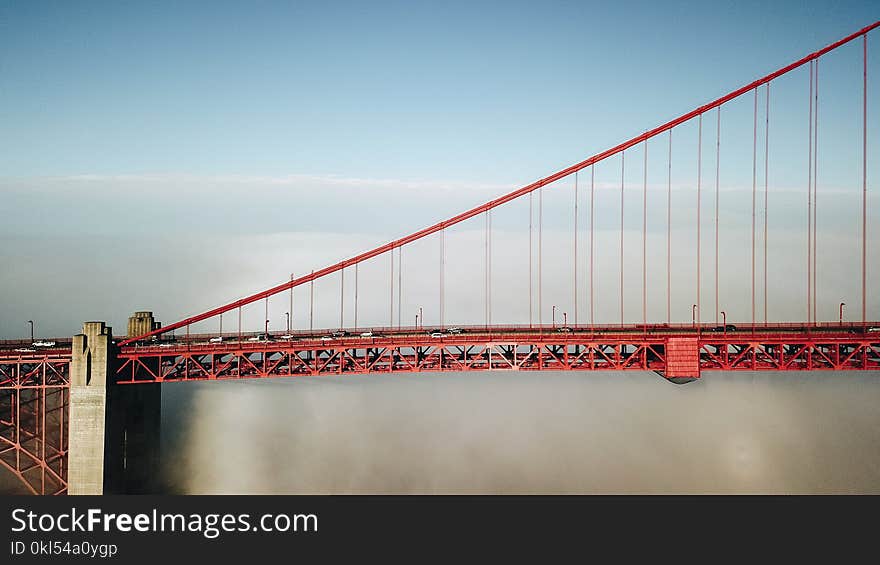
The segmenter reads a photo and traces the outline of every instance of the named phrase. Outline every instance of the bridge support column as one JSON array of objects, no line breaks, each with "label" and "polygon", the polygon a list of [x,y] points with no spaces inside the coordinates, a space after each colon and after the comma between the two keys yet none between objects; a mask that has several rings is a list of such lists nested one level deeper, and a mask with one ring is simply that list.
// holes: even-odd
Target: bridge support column
[{"label": "bridge support column", "polygon": [[106,326],[104,322],[84,322],[83,333],[73,336],[70,372],[70,395],[68,473],[68,493],[72,495],[102,494],[104,485],[105,432],[107,404],[107,385],[111,364],[112,328]]},{"label": "bridge support column", "polygon": [[68,494],[141,493],[153,491],[159,470],[159,448],[161,405],[160,384],[114,385],[112,377],[116,362],[111,329],[102,322],[85,322],[82,333],[73,337],[70,377],[70,403],[68,469]]}]

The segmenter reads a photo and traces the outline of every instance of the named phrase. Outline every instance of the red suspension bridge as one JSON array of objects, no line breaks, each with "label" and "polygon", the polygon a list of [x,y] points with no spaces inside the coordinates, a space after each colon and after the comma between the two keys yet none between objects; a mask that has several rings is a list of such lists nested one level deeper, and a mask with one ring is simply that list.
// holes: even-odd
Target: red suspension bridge
[{"label": "red suspension bridge", "polygon": [[[868,36],[880,23],[876,23],[661,125],[555,173],[460,214],[350,258],[162,327],[146,315],[129,328],[129,336],[110,345],[107,383],[114,386],[178,381],[307,376],[311,375],[503,370],[654,371],[673,381],[693,380],[704,371],[880,371],[880,322],[870,320],[869,249]],[[857,146],[861,149],[858,194],[859,209],[857,266],[846,275],[859,281],[859,292],[848,299],[859,306],[854,320],[844,318],[844,302],[833,304],[837,319],[820,319],[818,242],[819,104],[819,64],[821,59],[846,45],[859,44],[860,82],[846,88],[861,99]],[[0,461],[34,493],[66,492],[71,362],[82,351],[83,343],[57,338],[53,347],[34,348],[29,341],[0,343]],[[805,232],[799,241],[770,232],[771,135],[785,140],[789,118],[775,123],[771,115],[771,84],[799,71],[807,75],[806,87],[797,95],[806,100],[806,114],[796,124],[807,124],[806,185],[797,192],[806,204]],[[735,244],[747,259],[747,280],[734,290],[748,313],[734,324],[721,309],[719,227],[720,180],[722,107],[748,108],[748,136],[739,140],[746,158],[735,165],[747,174],[750,199],[744,213],[748,226]],[[493,276],[493,210],[528,199],[528,219],[521,227],[528,237],[528,319],[515,324],[493,324],[493,288],[500,284]],[[544,190],[565,185],[573,188],[571,321],[553,305],[548,321],[544,266]],[[468,268],[482,271],[483,285],[466,291],[483,297],[481,325],[448,318],[447,235],[456,224],[482,219],[482,253],[467,253]],[[436,323],[427,324],[421,306],[413,324],[403,323],[403,251],[428,238],[438,239]],[[596,166],[619,157],[619,229],[617,273],[598,266],[596,225],[612,215],[596,210],[597,189]],[[773,321],[767,311],[775,299],[767,277],[775,262],[767,259],[775,248],[779,256],[803,258],[806,293],[795,297],[787,285],[777,291],[780,300],[799,304],[803,322]],[[639,270],[624,269],[634,250],[626,241],[625,183],[627,155],[643,161]],[[665,172],[664,226],[651,232],[652,250],[661,239],[663,252],[649,252],[648,197],[649,153],[666,157],[660,168]],[[333,276],[339,279],[339,325],[331,329],[314,327],[314,284]],[[695,160],[696,177],[692,219],[672,200],[674,159]],[[673,317],[674,277],[692,268],[694,280],[689,322]],[[601,278],[616,277],[618,320],[598,316],[597,287]],[[361,288],[359,269],[375,262],[387,262],[387,289]],[[713,198],[711,277],[706,277],[703,210],[707,191]],[[363,296],[388,295],[388,319],[364,322]],[[714,123],[714,179],[704,180],[704,122]],[[309,289],[308,329],[293,328],[294,292]],[[268,312],[272,301],[289,302],[286,331],[268,331]],[[693,155],[673,154],[673,132],[696,126]],[[266,324],[257,331],[244,329],[242,310],[249,306],[265,308]],[[672,230],[686,233],[694,248],[692,263],[682,266]],[[634,287],[641,291],[640,320],[627,320],[627,298]],[[710,295],[712,314],[704,317],[706,279],[715,283]],[[237,320],[233,331],[223,332],[223,315]],[[661,309],[648,302],[657,298],[659,288],[665,295]],[[835,115],[823,100],[823,114]],[[346,305],[354,321],[346,325]],[[648,270],[648,259],[662,267]],[[586,214],[588,230],[578,221]]]}]

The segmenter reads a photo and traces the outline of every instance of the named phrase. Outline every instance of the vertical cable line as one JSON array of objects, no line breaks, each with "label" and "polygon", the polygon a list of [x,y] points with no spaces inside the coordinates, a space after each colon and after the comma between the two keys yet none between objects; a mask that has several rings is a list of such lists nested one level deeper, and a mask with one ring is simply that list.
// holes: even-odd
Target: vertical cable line
[{"label": "vertical cable line", "polygon": [[358,276],[359,270],[358,268],[359,264],[355,263],[355,278],[354,309],[354,327],[357,328],[358,326]]},{"label": "vertical cable line", "polygon": [[402,255],[403,245],[398,248],[398,329],[400,329],[402,324],[401,322],[402,316]]},{"label": "vertical cable line", "polygon": [[573,279],[574,319],[574,325],[578,326],[578,284],[577,280],[578,266],[578,172],[575,172],[574,193],[574,236],[573,259]]},{"label": "vertical cable line", "polygon": [[751,238],[751,320],[753,333],[756,319],[756,191],[757,135],[758,90],[755,87],[754,94],[753,131],[753,162],[751,226],[752,227]]},{"label": "vertical cable line", "polygon": [[643,325],[646,332],[647,330],[647,272],[646,268],[647,260],[647,182],[648,156],[648,141],[646,137],[644,144],[643,184],[643,223],[642,227],[643,243],[642,257],[643,261],[642,270],[642,301]]},{"label": "vertical cable line", "polygon": [[392,247],[389,254],[390,256],[390,274],[389,278],[390,286],[390,299],[389,304],[390,308],[389,317],[389,327],[393,329],[394,323],[394,315],[393,317],[394,309],[394,248]]},{"label": "vertical cable line", "polygon": [[340,323],[339,327],[340,329],[344,327],[344,268],[340,270],[340,276],[341,280],[340,287]]},{"label": "vertical cable line", "polygon": [[719,298],[719,207],[720,193],[719,189],[720,185],[720,147],[721,105],[717,109],[716,140],[716,159],[715,192],[715,209],[714,220],[715,242],[715,282],[715,320],[716,326],[719,322],[719,313],[720,309]]},{"label": "vertical cable line", "polygon": [[624,165],[625,159],[625,152],[621,152],[621,175],[620,198],[620,209],[621,213],[620,230],[620,324],[624,325],[624,185],[625,169]]},{"label": "vertical cable line", "polygon": [[533,193],[529,192],[529,257],[528,261],[529,271],[529,279],[528,283],[529,289],[529,327],[531,328],[533,324],[533,243]]},{"label": "vertical cable line", "polygon": [[445,287],[444,289],[445,281],[445,228],[440,233],[440,246],[441,250],[440,271],[440,321],[441,331],[445,326]]},{"label": "vertical cable line", "polygon": [[591,331],[593,331],[594,321],[594,240],[594,225],[595,221],[594,206],[594,202],[595,184],[594,180],[595,166],[591,166],[590,204],[590,319]]},{"label": "vertical cable line", "polygon": [[543,187],[538,190],[539,207],[538,232],[538,318],[539,328],[542,324],[543,316],[542,305],[542,248],[543,250],[542,239],[543,211]]},{"label": "vertical cable line", "polygon": [[314,327],[313,323],[314,317],[314,283],[315,279],[313,278],[310,282],[310,307],[309,328],[311,332]]},{"label": "vertical cable line", "polygon": [[765,135],[764,177],[764,233],[763,242],[764,246],[763,261],[763,276],[764,322],[765,326],[768,322],[768,221],[769,223],[768,208],[769,201],[768,192],[769,185],[768,181],[769,159],[769,125],[770,103],[770,84],[769,81],[766,85]]},{"label": "vertical cable line", "polygon": [[667,312],[667,324],[671,324],[671,228],[672,224],[671,219],[671,170],[672,166],[671,162],[672,158],[672,131],[670,128],[669,133],[668,156],[667,200],[667,282],[666,286]]},{"label": "vertical cable line", "polygon": [[809,67],[809,97],[808,160],[808,170],[807,233],[807,300],[806,304],[807,310],[807,323],[811,323],[812,299],[812,188],[813,134],[813,87],[814,61],[811,60]]},{"label": "vertical cable line", "polygon": [[701,175],[702,153],[702,112],[698,118],[697,168],[697,193],[696,216],[696,320],[699,332],[701,321],[701,271],[700,267],[701,257]]},{"label": "vertical cable line", "polygon": [[813,167],[813,238],[812,245],[813,267],[813,293],[812,314],[813,320],[818,321],[817,310],[817,298],[818,294],[817,275],[817,251],[818,223],[817,219],[818,209],[818,139],[819,113],[818,97],[819,77],[819,60],[818,57],[815,61],[814,116],[814,124],[813,133],[814,137],[813,146],[814,150]]},{"label": "vertical cable line", "polygon": [[862,261],[861,269],[862,283],[862,322],[864,327],[867,321],[866,314],[866,264],[867,220],[866,205],[867,207],[867,144],[867,33],[863,37],[863,151],[862,178]]}]

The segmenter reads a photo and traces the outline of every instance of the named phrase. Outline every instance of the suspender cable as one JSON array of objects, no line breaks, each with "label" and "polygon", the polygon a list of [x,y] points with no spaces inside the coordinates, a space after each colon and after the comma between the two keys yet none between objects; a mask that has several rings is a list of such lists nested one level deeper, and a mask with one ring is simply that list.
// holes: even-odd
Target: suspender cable
[{"label": "suspender cable", "polygon": [[862,319],[863,327],[866,323],[866,268],[867,216],[866,212],[867,198],[867,184],[866,180],[867,176],[867,108],[867,34],[863,35],[863,156],[862,179],[862,263],[861,267],[862,273]]},{"label": "suspender cable", "polygon": [[485,281],[484,297],[485,299],[485,325],[488,327],[491,323],[491,308],[490,304],[491,300],[490,280],[491,260],[491,244],[490,240],[491,226],[491,212],[487,210],[485,216],[485,261],[484,265]]},{"label": "suspender cable", "polygon": [[538,305],[538,318],[539,328],[542,324],[543,316],[542,307],[542,236],[543,214],[543,187],[538,190],[538,198],[539,202],[538,211],[539,215],[538,224]]},{"label": "suspender cable", "polygon": [[358,326],[358,271],[359,264],[355,263],[355,278],[354,309],[354,327],[357,328]]},{"label": "suspender cable", "polygon": [[752,200],[751,223],[752,227],[751,240],[751,310],[752,331],[754,332],[754,327],[756,319],[756,174],[757,142],[757,122],[758,92],[757,87],[754,91],[753,130],[753,157]]},{"label": "suspender cable", "polygon": [[595,166],[591,166],[590,204],[590,319],[591,331],[593,331],[594,321],[594,239],[595,210],[594,206],[595,180],[594,176],[595,170]]},{"label": "suspender cable", "polygon": [[715,209],[714,220],[715,242],[715,282],[715,320],[716,326],[719,322],[719,313],[720,309],[719,298],[719,225],[720,175],[720,140],[721,108],[720,105],[717,109],[716,140],[716,159],[715,192]]},{"label": "suspender cable", "polygon": [[394,315],[393,317],[394,309],[394,267],[394,248],[392,247],[389,254],[390,256],[390,274],[389,278],[390,288],[390,299],[389,304],[390,308],[389,319],[389,327],[393,328],[394,324]]},{"label": "suspender cable", "polygon": [[[310,282],[310,309],[309,328],[311,332],[313,330],[314,310],[314,277]],[[312,275],[314,272],[312,270]]]},{"label": "suspender cable", "polygon": [[444,287],[445,279],[445,229],[440,231],[440,246],[441,250],[440,273],[440,321],[441,331],[445,326],[445,291]]},{"label": "suspender cable", "polygon": [[813,274],[814,279],[813,288],[813,316],[814,320],[818,320],[817,308],[818,292],[818,256],[817,252],[818,230],[818,160],[819,118],[819,103],[818,99],[819,87],[819,59],[816,59],[815,94],[814,135],[814,165],[813,178],[814,212],[813,223],[814,227],[813,244],[813,259],[814,263]]},{"label": "suspender cable", "polygon": [[642,295],[643,325],[646,332],[647,329],[647,298],[647,272],[646,268],[647,258],[647,247],[646,243],[647,239],[647,179],[648,157],[648,142],[646,138],[644,145],[643,185],[643,223],[642,227],[643,243],[643,251],[642,255],[643,263],[642,267],[643,281]]},{"label": "suspender cable", "polygon": [[398,248],[398,329],[402,328],[401,327],[402,307],[402,254],[403,246]]},{"label": "suspender cable", "polygon": [[764,324],[768,324],[768,225],[769,221],[768,210],[769,199],[768,195],[769,147],[769,124],[770,102],[770,84],[769,81],[766,85],[765,135],[764,177],[764,233],[763,242],[764,246],[763,261],[763,284],[764,314]]},{"label": "suspender cable", "polygon": [[701,253],[701,169],[702,157],[701,153],[702,143],[702,113],[698,116],[697,173],[697,188],[696,221],[696,313],[695,320],[699,331],[701,320],[701,271],[700,267]]},{"label": "suspender cable", "polygon": [[578,284],[577,280],[578,266],[578,172],[575,172],[574,193],[574,235],[573,258],[573,288],[574,316],[574,325],[578,326]]},{"label": "suspender cable", "polygon": [[624,186],[625,168],[624,166],[625,152],[621,152],[621,183],[620,194],[621,198],[620,203],[621,218],[620,225],[620,324],[624,325]]},{"label": "suspender cable", "polygon": [[528,283],[529,289],[529,327],[531,328],[533,324],[533,252],[533,193],[529,192],[529,248],[528,257],[529,279]]},{"label": "suspender cable", "polygon": [[339,327],[340,329],[344,327],[344,268],[340,270],[340,322]]},{"label": "suspender cable", "polygon": [[667,324],[671,324],[671,170],[672,148],[672,131],[670,128],[669,132],[668,163],[667,196],[667,283],[666,287],[667,309]]},{"label": "suspender cable", "polygon": [[812,299],[812,194],[812,170],[813,148],[812,144],[813,108],[813,83],[814,61],[810,61],[809,70],[809,115],[808,148],[808,177],[807,238],[807,322],[811,323]]}]

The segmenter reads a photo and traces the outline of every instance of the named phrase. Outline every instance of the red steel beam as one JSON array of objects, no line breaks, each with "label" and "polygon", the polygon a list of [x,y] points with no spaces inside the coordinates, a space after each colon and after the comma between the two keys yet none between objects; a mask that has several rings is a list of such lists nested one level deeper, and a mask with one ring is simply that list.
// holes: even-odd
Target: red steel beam
[{"label": "red steel beam", "polygon": [[288,281],[263,291],[144,334],[126,339],[118,344],[122,346],[156,335],[165,333],[224,313],[336,272],[448,228],[515,199],[597,163],[669,130],[791,71],[861,36],[880,26],[879,20],[860,30],[794,62],[651,130],[528,185],[446,220],[348,259],[296,279]]}]

